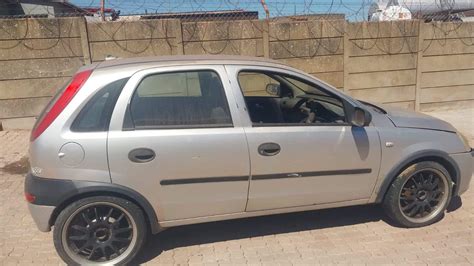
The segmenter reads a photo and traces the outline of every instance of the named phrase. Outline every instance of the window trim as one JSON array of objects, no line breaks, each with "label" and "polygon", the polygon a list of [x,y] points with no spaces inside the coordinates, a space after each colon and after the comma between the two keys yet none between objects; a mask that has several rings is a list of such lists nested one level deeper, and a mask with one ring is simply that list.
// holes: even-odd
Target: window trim
[{"label": "window trim", "polygon": [[[300,80],[302,80],[302,78],[275,70],[270,70],[256,69],[243,67],[238,70],[236,75],[236,79],[238,83],[239,89],[244,101],[246,112],[252,127],[310,127],[333,126],[352,126],[349,119],[348,114],[348,104],[345,99],[342,98],[321,86],[310,81],[311,80],[304,79],[304,82]],[[252,121],[245,97],[244,93],[240,84],[239,76],[241,72],[248,72],[250,71],[267,75],[266,73],[273,73],[277,75],[289,76],[291,78],[297,80],[304,83],[309,83],[311,85],[321,89],[330,96],[340,100],[344,109],[345,123],[313,123],[309,124],[305,123],[256,123]],[[251,97],[259,97],[257,96],[248,96]]]},{"label": "window trim", "polygon": [[252,127],[314,127],[333,126],[352,126],[351,124],[347,123],[314,123],[310,124],[304,123],[253,123],[252,121]]},{"label": "window trim", "polygon": [[[128,101],[123,119],[122,127],[122,131],[147,130],[158,130],[201,129],[224,128],[234,128],[234,122],[230,108],[229,103],[228,97],[227,97],[222,77],[215,69],[209,68],[200,68],[198,69],[194,69],[174,70],[159,72],[149,73],[141,77],[134,88]],[[186,72],[204,72],[206,71],[212,72],[217,75],[221,84],[222,92],[224,97],[225,105],[227,109],[230,120],[230,123],[208,124],[200,124],[178,125],[160,125],[140,126],[136,126],[134,123],[131,110],[131,104],[138,88],[144,79],[150,76],[165,74],[181,73]]]}]

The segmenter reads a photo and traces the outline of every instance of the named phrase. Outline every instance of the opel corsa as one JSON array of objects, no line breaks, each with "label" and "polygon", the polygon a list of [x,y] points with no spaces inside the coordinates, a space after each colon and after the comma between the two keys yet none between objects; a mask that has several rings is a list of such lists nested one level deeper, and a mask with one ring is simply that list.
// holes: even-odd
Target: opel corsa
[{"label": "opel corsa", "polygon": [[468,189],[472,174],[473,152],[467,141],[448,123],[423,114],[375,105],[357,100],[312,76],[279,62],[255,58],[218,56],[192,57],[174,57],[121,59],[107,61],[82,67],[57,94],[39,117],[31,133],[30,154],[31,170],[25,181],[25,195],[32,216],[41,231],[49,231],[54,225],[54,244],[61,258],[68,264],[128,264],[143,245],[146,235],[174,226],[255,216],[365,204],[381,204],[389,217],[403,227],[417,227],[429,225],[441,219],[452,197],[460,195]]}]

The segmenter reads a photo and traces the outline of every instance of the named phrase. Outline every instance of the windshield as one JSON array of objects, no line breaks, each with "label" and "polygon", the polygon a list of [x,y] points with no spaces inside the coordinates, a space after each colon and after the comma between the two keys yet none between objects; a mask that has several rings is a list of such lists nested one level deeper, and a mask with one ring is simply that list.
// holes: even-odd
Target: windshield
[{"label": "windshield", "polygon": [[373,110],[379,113],[383,114],[387,114],[387,112],[382,108],[378,106],[364,101],[358,100],[356,100],[360,103],[366,106],[371,108]]},{"label": "windshield", "polygon": [[[293,78],[287,76],[283,77],[284,76],[278,76],[281,78],[286,81],[288,85],[292,87],[295,94],[295,96],[306,94],[311,94],[323,96],[329,96],[328,94],[320,90],[316,87],[310,84],[305,83]],[[297,93],[298,91],[302,93]]]}]

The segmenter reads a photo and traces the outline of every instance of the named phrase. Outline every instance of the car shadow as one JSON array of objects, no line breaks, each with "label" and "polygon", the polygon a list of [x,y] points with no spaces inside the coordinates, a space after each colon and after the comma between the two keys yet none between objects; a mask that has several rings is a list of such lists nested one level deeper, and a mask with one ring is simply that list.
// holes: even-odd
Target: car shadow
[{"label": "car shadow", "polygon": [[[293,213],[272,215],[199,224],[174,227],[166,230],[156,235],[150,235],[147,240],[144,247],[131,265],[137,265],[148,262],[158,256],[164,251],[171,250],[176,248],[232,240],[287,233],[352,225],[370,222],[383,221],[392,226],[397,227],[401,226],[391,221],[384,213],[380,205],[362,205],[357,206]],[[447,209],[448,213],[457,210],[462,206],[462,202],[461,197],[453,197]]]},{"label": "car shadow", "polygon": [[366,205],[362,206],[356,206],[286,214],[282,214],[258,217],[190,225],[170,228],[156,235],[150,235],[141,252],[136,258],[134,263],[141,264],[151,260],[165,251],[181,247],[218,242],[278,234],[344,226],[378,221],[382,220],[387,221],[380,206],[376,205]]}]

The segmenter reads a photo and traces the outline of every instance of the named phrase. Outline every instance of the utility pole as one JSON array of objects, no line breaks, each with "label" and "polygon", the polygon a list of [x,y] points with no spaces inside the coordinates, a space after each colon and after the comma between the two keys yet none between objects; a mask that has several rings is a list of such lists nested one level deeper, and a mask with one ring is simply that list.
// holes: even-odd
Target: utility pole
[{"label": "utility pole", "polygon": [[261,0],[261,2],[260,0],[261,4],[263,7],[266,14],[266,19],[269,19],[270,17],[270,13],[267,5],[265,1],[266,0]]},{"label": "utility pole", "polygon": [[100,0],[100,5],[101,5],[100,9],[102,21],[105,21],[105,12],[104,14],[105,8],[105,0]]}]

